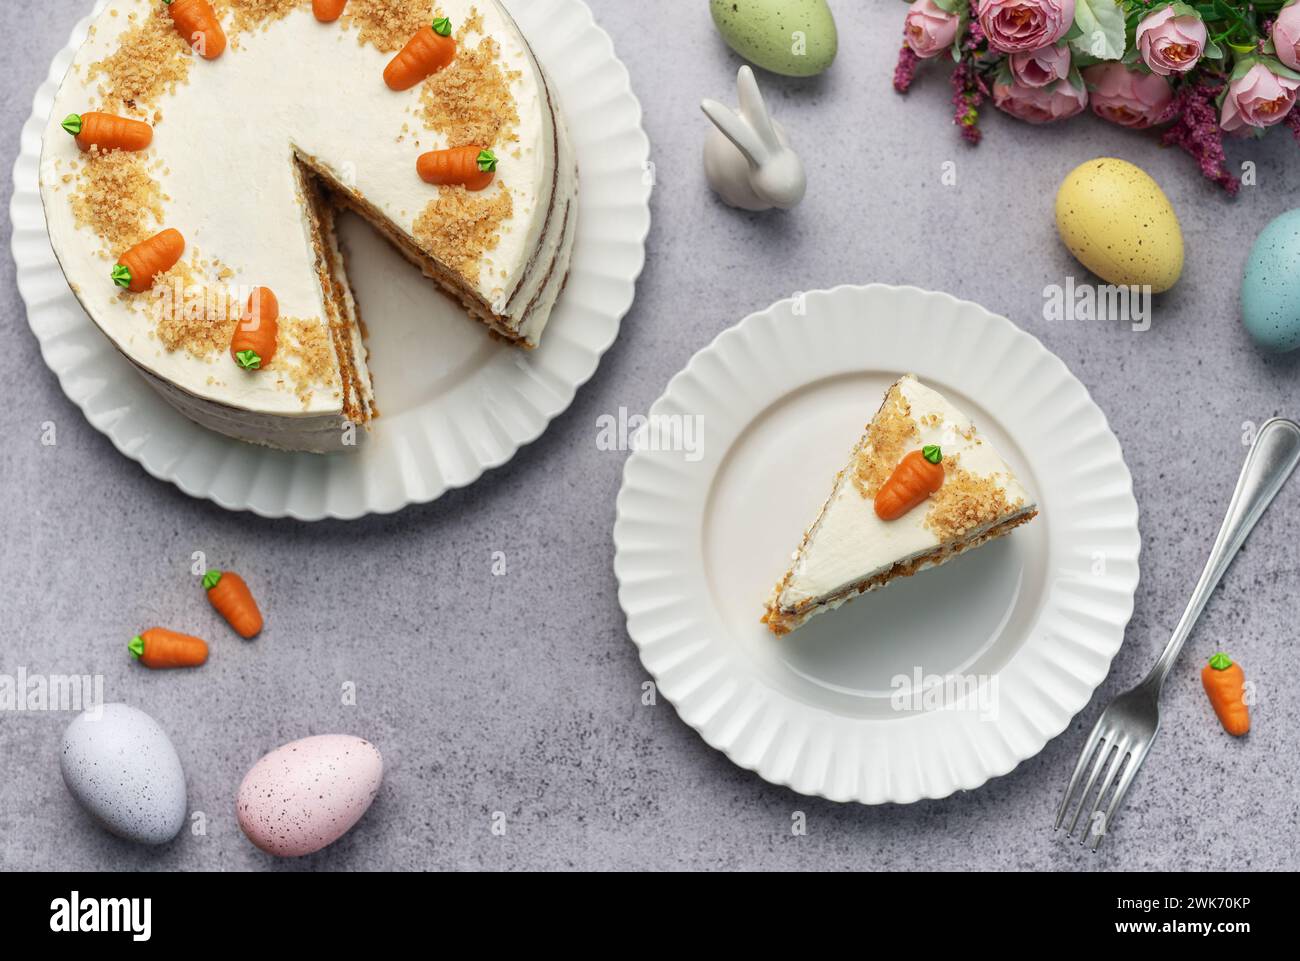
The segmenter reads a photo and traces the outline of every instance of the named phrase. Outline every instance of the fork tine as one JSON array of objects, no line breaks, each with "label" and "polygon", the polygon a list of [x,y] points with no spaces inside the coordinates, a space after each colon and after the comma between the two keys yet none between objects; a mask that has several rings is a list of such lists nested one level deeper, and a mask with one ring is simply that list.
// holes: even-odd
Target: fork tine
[{"label": "fork tine", "polygon": [[1102,721],[1100,717],[1095,724],[1083,749],[1080,754],[1073,773],[1058,808],[1054,830],[1059,830],[1062,824],[1074,793],[1087,762],[1092,756],[1102,738]]},{"label": "fork tine", "polygon": [[1115,744],[1115,731],[1108,731],[1109,737],[1105,737],[1101,748],[1098,753],[1090,774],[1081,792],[1078,805],[1067,829],[1067,838],[1072,835],[1087,804],[1103,767],[1111,755]]},{"label": "fork tine", "polygon": [[1148,741],[1145,745],[1134,751],[1119,783],[1108,806],[1103,819],[1104,830],[1096,835],[1091,849],[1094,854],[1099,848],[1102,841],[1109,832],[1113,819],[1123,801],[1124,797],[1134,780],[1144,760],[1151,743]]},{"label": "fork tine", "polygon": [[[1117,743],[1114,758],[1107,771],[1105,778],[1098,787],[1095,803],[1088,817],[1088,825],[1092,825],[1095,832],[1096,816],[1101,809],[1104,801],[1111,786],[1115,782],[1132,746],[1132,741],[1126,737]],[[1085,827],[1084,831],[1081,835],[1079,841],[1081,845],[1086,844],[1089,827]],[[1108,828],[1108,824],[1103,820],[1100,830],[1104,831]]]}]

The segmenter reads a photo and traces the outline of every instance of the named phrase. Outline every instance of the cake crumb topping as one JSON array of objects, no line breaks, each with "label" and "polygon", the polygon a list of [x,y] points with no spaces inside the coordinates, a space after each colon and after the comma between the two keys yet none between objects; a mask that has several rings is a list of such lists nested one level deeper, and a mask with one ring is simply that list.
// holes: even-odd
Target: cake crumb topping
[{"label": "cake crumb topping", "polygon": [[304,406],[310,403],[314,390],[333,381],[337,370],[333,343],[326,326],[320,319],[279,318],[276,354],[267,369],[282,373],[288,379]]},{"label": "cake crumb topping", "polygon": [[960,540],[979,527],[991,524],[1022,506],[1022,500],[1010,503],[996,476],[977,476],[955,465],[950,465],[945,457],[946,473],[943,485],[932,495],[924,523],[942,542]]},{"label": "cake crumb topping", "polygon": [[363,44],[369,43],[382,52],[397,52],[424,25],[432,22],[435,16],[433,0],[350,0],[342,18],[344,30],[354,25],[358,28],[358,39]]},{"label": "cake crumb topping", "polygon": [[[187,79],[194,57],[189,46],[175,28],[165,5],[160,5],[122,33],[116,50],[109,57],[91,64],[86,79],[104,78],[98,88],[105,111],[140,117],[150,117],[152,103]],[[128,18],[133,21],[139,20],[133,12]]]},{"label": "cake crumb topping", "polygon": [[917,425],[911,414],[910,405],[896,384],[889,391],[880,411],[866,429],[865,443],[861,445],[855,458],[852,470],[854,484],[864,498],[873,499],[907,452],[910,443],[917,434]]},{"label": "cake crumb topping", "polygon": [[[282,19],[297,7],[303,4],[304,0],[224,0],[224,5],[228,7],[233,16],[232,33],[237,34],[265,26],[274,21]],[[222,13],[218,7],[217,12]]]},{"label": "cake crumb topping", "polygon": [[428,204],[413,225],[413,234],[420,246],[433,257],[473,282],[478,280],[482,256],[498,246],[500,225],[512,215],[513,204],[510,192],[500,188],[475,193],[457,187],[441,188],[437,197]]},{"label": "cake crumb topping", "polygon": [[236,325],[242,313],[242,306],[229,287],[205,284],[199,255],[196,251],[156,278],[150,297],[150,307],[156,336],[169,351],[183,350],[196,358],[209,359],[227,350]]},{"label": "cake crumb topping", "polygon": [[144,156],[137,152],[115,151],[101,152],[96,146],[84,155],[86,163],[73,166],[77,182],[70,201],[75,224],[79,227],[90,226],[103,242],[109,254],[116,256],[152,235],[164,216],[160,185],[149,174]]},{"label": "cake crumb topping", "polygon": [[474,47],[467,45],[468,35],[481,33],[482,21],[476,9],[456,33],[457,54],[450,66],[428,78],[421,87],[421,110],[426,127],[445,136],[449,147],[472,145],[504,149],[506,144],[517,141],[515,129],[520,122],[511,87],[520,77],[520,72],[504,69],[499,62],[500,49],[496,39],[482,35]]}]

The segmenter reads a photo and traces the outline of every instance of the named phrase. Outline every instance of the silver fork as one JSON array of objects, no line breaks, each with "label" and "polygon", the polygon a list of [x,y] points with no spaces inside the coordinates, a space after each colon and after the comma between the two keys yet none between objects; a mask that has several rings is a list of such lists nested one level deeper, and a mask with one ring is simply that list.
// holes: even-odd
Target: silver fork
[{"label": "silver fork", "polygon": [[[1164,683],[1196,621],[1244,541],[1300,460],[1300,424],[1281,418],[1273,418],[1260,427],[1248,453],[1222,525],[1204,569],[1173,635],[1151,671],[1137,686],[1115,698],[1098,719],[1082,751],[1057,812],[1055,828],[1060,829],[1072,807],[1074,811],[1067,830],[1067,837],[1072,836],[1102,771],[1106,769],[1078,842],[1083,845],[1092,834],[1092,851],[1096,852],[1159,731],[1159,697]],[[1077,792],[1089,761],[1095,759],[1081,792]],[[1110,799],[1102,810],[1109,791]]]}]

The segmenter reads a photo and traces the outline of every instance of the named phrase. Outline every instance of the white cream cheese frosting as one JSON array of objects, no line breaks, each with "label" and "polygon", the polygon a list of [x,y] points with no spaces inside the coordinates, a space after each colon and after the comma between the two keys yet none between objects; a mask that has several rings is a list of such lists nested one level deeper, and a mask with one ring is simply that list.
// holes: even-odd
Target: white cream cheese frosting
[{"label": "white cream cheese frosting", "polygon": [[[356,25],[317,23],[306,0],[284,15],[239,32],[228,14],[223,22],[232,43],[216,61],[193,58],[187,77],[135,116],[154,124],[153,144],[142,154],[161,193],[163,215],[155,229],[176,228],[186,237],[186,256],[222,266],[221,277],[205,276],[203,281],[242,291],[261,284],[274,289],[282,317],[327,324],[326,308],[295,156],[304,157],[409,237],[415,234],[417,220],[438,191],[464,188],[431,186],[418,179],[415,164],[420,153],[448,146],[445,136],[424,125],[420,87],[397,93],[385,87],[382,71],[393,55],[361,41]],[[119,349],[169,393],[187,394],[190,415],[203,422],[204,410],[238,421],[245,411],[252,438],[292,447],[295,432],[314,434],[342,411],[344,386],[338,370],[326,370],[309,386],[275,374],[275,364],[260,372],[242,371],[223,350],[200,356],[186,349],[169,349],[157,335],[146,294],[125,294],[108,277],[117,255],[74,212],[72,199],[87,158],[59,125],[66,115],[94,110],[123,113],[105,104],[105,77],[92,75],[92,65],[115,54],[125,33],[165,8],[153,0],[112,0],[95,22],[56,95],[44,139],[40,185],[51,241],[68,281],[90,316]],[[528,346],[536,343],[567,272],[575,215],[576,168],[543,75],[512,19],[495,0],[430,0],[430,10],[476,29],[459,39],[467,49],[491,37],[518,118],[506,143],[490,145],[499,157],[495,180],[481,195],[509,192],[510,214],[499,223],[494,244],[481,252],[472,289],[500,312]],[[367,388],[363,351],[354,361]]]},{"label": "white cream cheese frosting", "polygon": [[808,530],[785,578],[777,586],[770,605],[789,630],[819,611],[832,608],[882,583],[863,584],[920,560],[915,569],[933,566],[978,543],[996,527],[1037,512],[1032,498],[991,443],[977,429],[969,417],[938,393],[909,374],[900,379],[887,393],[882,415],[900,399],[913,428],[905,443],[906,451],[937,445],[949,470],[960,469],[963,480],[977,482],[986,493],[994,492],[995,510],[984,509],[975,524],[965,527],[958,536],[936,521],[926,501],[894,520],[882,520],[875,512],[874,500],[855,477],[855,463],[872,454],[870,429],[859,443],[848,466],[838,475],[833,492]]}]

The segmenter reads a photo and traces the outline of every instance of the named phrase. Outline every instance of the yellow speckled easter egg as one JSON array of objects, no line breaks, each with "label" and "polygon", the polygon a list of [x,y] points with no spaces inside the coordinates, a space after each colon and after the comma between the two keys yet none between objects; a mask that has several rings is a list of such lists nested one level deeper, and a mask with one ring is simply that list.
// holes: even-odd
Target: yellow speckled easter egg
[{"label": "yellow speckled easter egg", "polygon": [[1153,178],[1137,166],[1116,158],[1098,158],[1078,166],[1064,180],[1056,197],[1056,220],[1060,237],[1072,254],[1089,270],[1107,282],[1118,285],[1149,285],[1155,293],[1170,289],[1180,278],[1184,261],[1184,246],[1179,221],[1167,197]]}]

